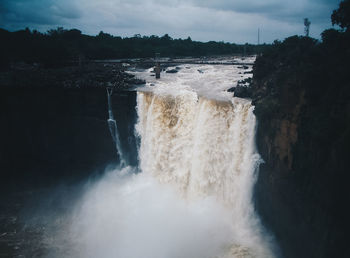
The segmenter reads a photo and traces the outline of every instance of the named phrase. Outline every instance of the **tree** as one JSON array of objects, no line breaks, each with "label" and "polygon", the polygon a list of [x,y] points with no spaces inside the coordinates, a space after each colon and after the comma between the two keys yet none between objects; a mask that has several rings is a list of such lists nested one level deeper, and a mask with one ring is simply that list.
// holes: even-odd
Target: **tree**
[{"label": "tree", "polygon": [[162,36],[161,39],[161,40],[168,41],[172,40],[172,38],[167,34],[166,34]]},{"label": "tree", "polygon": [[339,8],[336,10],[334,10],[331,16],[332,23],[333,25],[335,24],[339,25],[342,29],[344,29],[348,30],[350,27],[350,0],[344,0],[339,4]]},{"label": "tree", "polygon": [[50,36],[56,36],[61,35],[65,32],[68,30],[66,30],[62,27],[57,27],[57,29],[51,29],[47,31],[47,34]]}]

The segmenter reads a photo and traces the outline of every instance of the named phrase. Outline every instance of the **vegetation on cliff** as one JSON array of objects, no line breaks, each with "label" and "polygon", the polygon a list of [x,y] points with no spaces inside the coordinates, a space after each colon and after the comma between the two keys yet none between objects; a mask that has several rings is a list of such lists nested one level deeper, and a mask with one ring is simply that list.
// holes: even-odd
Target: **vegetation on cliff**
[{"label": "vegetation on cliff", "polygon": [[270,49],[257,58],[254,68],[251,89],[251,96],[256,107],[255,112],[259,122],[257,140],[259,151],[266,162],[261,168],[256,191],[257,206],[264,220],[275,233],[281,245],[284,257],[348,257],[350,251],[346,242],[347,233],[344,229],[348,224],[347,219],[350,215],[345,204],[350,202],[348,190],[349,177],[347,160],[350,155],[350,64],[350,31],[349,26],[350,0],[341,2],[339,9],[334,11],[332,17],[333,24],[339,25],[341,29],[328,29],[322,33],[322,43],[307,37],[292,36],[281,42],[276,41]]}]

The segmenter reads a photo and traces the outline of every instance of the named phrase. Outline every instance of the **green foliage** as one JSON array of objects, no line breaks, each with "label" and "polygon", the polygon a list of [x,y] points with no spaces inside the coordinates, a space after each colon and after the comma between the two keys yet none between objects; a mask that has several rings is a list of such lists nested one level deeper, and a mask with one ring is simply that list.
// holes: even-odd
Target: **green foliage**
[{"label": "green foliage", "polygon": [[90,36],[82,34],[80,30],[75,29],[67,30],[59,26],[57,29],[52,29],[44,33],[27,29],[14,32],[9,32],[0,28],[0,38],[3,47],[0,51],[0,55],[1,59],[0,66],[7,66],[12,62],[42,63],[47,66],[58,66],[67,64],[67,62],[77,61],[79,56],[83,56],[88,59],[106,59],[135,58],[154,57],[155,53],[159,53],[163,56],[171,57],[178,56],[201,56],[212,55],[241,54],[245,51],[247,54],[251,54],[263,51],[268,45],[239,45],[228,43],[211,41],[206,43],[194,41],[189,37],[186,39],[173,39],[167,34],[160,37],[154,35],[150,36],[142,36],[136,33],[133,37],[127,38],[123,38],[111,35],[102,31],[97,36]]},{"label": "green foliage", "polygon": [[[344,116],[344,110],[348,110],[348,106],[350,95],[350,77],[349,70],[350,50],[350,30],[343,30],[327,29],[322,34],[322,42],[308,37],[293,36],[286,39],[282,42],[277,41],[262,55],[257,58],[254,67],[254,88],[256,103],[256,112],[259,117],[269,117],[279,118],[300,102],[300,95],[303,91],[303,99],[307,103],[303,115],[307,123],[305,127],[310,136],[318,140],[329,141],[347,127],[348,120]],[[340,9],[333,12],[332,21],[336,21],[343,28],[348,28],[345,22],[349,19],[350,15],[343,10],[350,1],[345,1],[340,4]],[[275,103],[280,103],[281,112],[273,111],[280,108]],[[335,20],[335,14],[340,16],[342,20]]]},{"label": "green foliage", "polygon": [[350,0],[344,0],[339,4],[339,8],[336,10],[334,10],[331,16],[332,23],[333,25],[335,24],[339,25],[342,29],[349,29],[350,25]]},{"label": "green foliage", "polygon": [[314,39],[307,37],[295,36],[287,38],[282,42],[276,40],[271,47],[267,48],[262,56],[258,57],[255,63],[254,68],[254,78],[261,79],[273,73],[278,69],[286,64],[290,66],[294,66],[297,68],[303,65],[307,59],[311,59],[317,49],[315,48],[318,44],[318,41]]}]

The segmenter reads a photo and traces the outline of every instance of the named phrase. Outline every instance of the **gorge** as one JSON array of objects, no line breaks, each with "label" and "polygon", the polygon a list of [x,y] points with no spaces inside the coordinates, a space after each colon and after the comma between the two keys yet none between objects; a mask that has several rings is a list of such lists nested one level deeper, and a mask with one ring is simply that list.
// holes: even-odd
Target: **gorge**
[{"label": "gorge", "polygon": [[[259,56],[253,68],[253,81],[248,91],[252,100],[235,97],[228,90],[238,82],[251,76],[250,70],[226,65],[185,65],[168,68],[178,73],[164,73],[161,80],[155,82],[150,69],[130,71],[148,82],[137,91],[117,90],[107,95],[105,87],[69,88],[53,87],[43,88],[3,87],[1,96],[3,144],[1,150],[1,167],[6,180],[2,181],[1,254],[6,257],[25,255],[44,257],[125,257],[270,257],[347,257],[345,231],[347,212],[342,204],[347,202],[345,161],[348,154],[348,112],[348,92],[346,87],[332,88],[330,79],[337,75],[339,84],[347,80],[346,68],[333,61],[333,67],[317,81],[314,75],[295,69],[305,63],[315,43],[309,39],[291,37],[277,47],[280,56]],[[318,59],[311,59],[312,66],[324,69]],[[323,105],[329,96],[336,100],[327,106]],[[290,51],[296,49],[300,51],[290,57]],[[315,85],[328,94],[320,94]]]},{"label": "gorge", "polygon": [[[296,258],[350,258],[349,231],[349,213],[350,101],[350,0],[338,1],[338,10],[334,1],[266,2],[253,3],[222,1],[212,4],[195,1],[168,2],[154,1],[93,1],[89,4],[78,1],[19,1],[1,2],[0,58],[0,257],[182,258]],[[291,33],[302,34],[302,19],[305,34],[287,37]],[[101,30],[117,31],[117,36]],[[233,42],[216,41],[226,38]]]},{"label": "gorge", "polygon": [[[21,237],[31,237],[32,231],[40,232],[40,237],[29,244],[21,244],[22,239],[15,239],[16,253],[30,253],[53,257],[71,256],[76,257],[228,257],[272,257],[277,250],[273,238],[261,224],[253,205],[253,189],[261,159],[255,148],[255,117],[249,100],[234,98],[226,90],[232,86],[232,78],[237,81],[243,77],[250,77],[249,73],[243,74],[244,69],[226,65],[181,65],[177,74],[168,74],[158,82],[149,82],[137,92],[116,92],[100,89],[83,90],[89,95],[73,95],[73,90],[63,90],[64,101],[75,98],[69,105],[75,105],[78,96],[81,111],[72,118],[78,120],[77,127],[83,129],[81,138],[94,142],[87,134],[103,131],[106,138],[100,160],[86,156],[90,172],[95,159],[100,165],[110,163],[116,153],[114,168],[110,168],[82,184],[75,186],[80,179],[71,180],[74,189],[48,191],[47,209],[27,214],[21,221],[28,232]],[[46,136],[47,155],[58,155],[50,146],[59,146],[57,136],[50,120],[40,120],[44,106],[47,111],[58,104],[51,101],[38,104],[35,115],[25,116],[32,120],[37,117],[36,123],[27,123],[43,129],[40,138],[48,132],[55,133],[54,137]],[[59,174],[61,169],[52,164],[55,170],[49,171],[49,179],[61,178],[63,182],[72,175]],[[76,140],[76,130],[69,125],[68,131],[63,135],[65,143],[71,137]],[[99,114],[90,109],[92,103],[104,106],[103,112]],[[4,101],[9,105],[13,105],[12,112],[22,112],[12,101]],[[57,207],[53,208],[51,202],[62,203],[61,212],[56,211]],[[43,169],[38,168],[37,174],[47,186],[48,182],[41,174]],[[39,192],[33,199],[43,204],[43,196]],[[136,138],[133,131],[135,111],[137,113]],[[76,155],[75,149],[65,150],[66,155]],[[78,175],[84,168],[75,167],[74,178]],[[57,100],[61,90],[51,89]],[[101,123],[100,129],[85,124],[92,124]],[[46,96],[47,92],[41,91],[34,94]],[[69,162],[63,161],[66,167],[74,167]],[[84,157],[89,149],[79,153]],[[13,177],[13,183],[18,184],[18,180]],[[30,99],[22,99],[21,105]],[[22,142],[26,142],[26,136],[22,136]],[[140,77],[150,73],[146,70]],[[139,166],[134,160],[138,156]],[[138,155],[135,148],[139,144]],[[109,154],[105,156],[107,145]],[[23,112],[32,112],[29,108]],[[95,92],[93,97],[89,91]],[[52,162],[58,161],[55,157]]]}]

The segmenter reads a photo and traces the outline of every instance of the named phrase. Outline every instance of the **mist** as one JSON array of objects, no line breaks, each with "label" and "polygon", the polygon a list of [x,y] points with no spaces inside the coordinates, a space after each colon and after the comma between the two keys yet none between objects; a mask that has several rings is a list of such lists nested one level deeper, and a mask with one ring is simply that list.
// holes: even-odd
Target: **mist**
[{"label": "mist", "polygon": [[147,257],[151,258],[174,257],[213,257],[231,246],[234,236],[228,210],[209,197],[199,200],[186,200],[181,198],[176,189],[169,185],[162,185],[153,178],[144,173],[134,174],[135,170],[131,166],[106,172],[105,176],[92,182],[85,183],[81,188],[79,197],[70,198],[59,189],[48,198],[50,205],[56,206],[52,200],[63,205],[67,204],[61,212],[54,208],[37,210],[35,215],[36,221],[30,220],[26,223],[45,225],[47,227],[42,242],[48,251],[45,257]]}]

